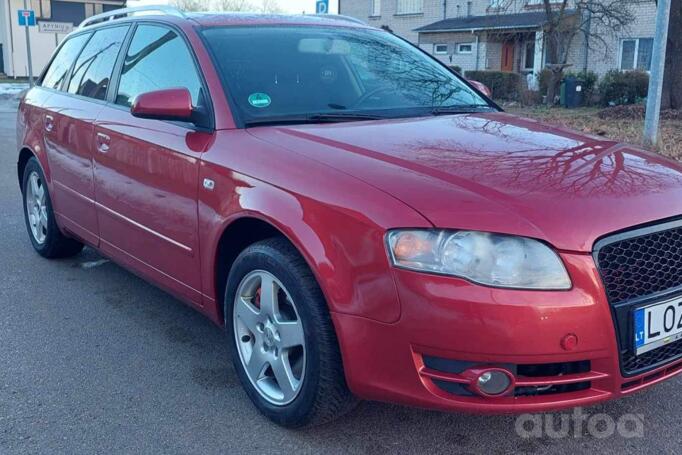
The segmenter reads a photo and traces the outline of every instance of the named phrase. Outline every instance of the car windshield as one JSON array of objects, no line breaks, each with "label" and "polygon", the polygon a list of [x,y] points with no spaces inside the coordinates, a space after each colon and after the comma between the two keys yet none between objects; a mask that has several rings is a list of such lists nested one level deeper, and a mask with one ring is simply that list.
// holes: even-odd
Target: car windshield
[{"label": "car windshield", "polygon": [[202,31],[215,60],[224,83],[238,115],[247,126],[268,123],[361,120],[489,110],[494,108],[452,72],[411,45],[389,33],[377,30],[334,27],[253,26],[208,28]]}]

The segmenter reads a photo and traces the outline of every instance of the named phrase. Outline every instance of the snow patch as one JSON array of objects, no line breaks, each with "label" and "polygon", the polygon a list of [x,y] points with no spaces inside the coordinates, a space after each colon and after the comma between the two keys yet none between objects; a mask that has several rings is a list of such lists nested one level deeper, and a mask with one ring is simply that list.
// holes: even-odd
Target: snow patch
[{"label": "snow patch", "polygon": [[24,83],[0,83],[0,95],[8,95],[12,96],[20,94],[23,91],[29,88],[28,84]]}]

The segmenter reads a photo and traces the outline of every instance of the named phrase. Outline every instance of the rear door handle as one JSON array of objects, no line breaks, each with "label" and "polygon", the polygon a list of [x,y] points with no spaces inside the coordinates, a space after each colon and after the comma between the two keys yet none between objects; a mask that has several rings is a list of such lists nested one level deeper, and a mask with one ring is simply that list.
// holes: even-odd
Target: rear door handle
[{"label": "rear door handle", "polygon": [[54,117],[51,115],[45,115],[44,120],[44,127],[47,132],[51,132],[54,128]]},{"label": "rear door handle", "polygon": [[97,133],[96,138],[96,142],[97,150],[102,153],[107,153],[109,150],[110,142],[110,138],[108,135],[101,133]]}]

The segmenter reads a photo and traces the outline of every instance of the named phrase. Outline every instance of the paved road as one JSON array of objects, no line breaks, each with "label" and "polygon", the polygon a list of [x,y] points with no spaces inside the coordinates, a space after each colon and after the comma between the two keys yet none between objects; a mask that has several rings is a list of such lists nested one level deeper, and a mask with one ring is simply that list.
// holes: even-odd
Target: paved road
[{"label": "paved road", "polygon": [[307,431],[289,431],[276,427],[255,413],[228,363],[223,333],[199,314],[112,263],[101,263],[100,257],[90,249],[74,259],[50,262],[39,258],[30,247],[23,221],[15,170],[14,104],[0,100],[0,454],[191,453],[275,453],[297,451],[308,453],[506,453],[517,451],[532,453],[609,452],[650,452],[679,453],[682,440],[682,379],[676,379],[628,399],[582,411],[587,414],[606,413],[615,420],[628,413],[643,414],[644,438],[626,438],[616,435],[601,439],[589,435],[587,430],[565,438],[520,438],[515,430],[515,418],[454,415],[367,402],[337,423]]}]

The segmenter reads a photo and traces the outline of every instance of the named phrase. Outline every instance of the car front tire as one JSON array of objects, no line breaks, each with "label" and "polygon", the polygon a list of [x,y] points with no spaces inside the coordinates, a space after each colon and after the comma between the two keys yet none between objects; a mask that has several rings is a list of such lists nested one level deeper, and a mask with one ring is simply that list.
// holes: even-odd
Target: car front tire
[{"label": "car front tire", "polygon": [[317,282],[306,263],[294,247],[285,238],[272,238],[251,245],[238,256],[229,274],[225,297],[225,325],[229,336],[234,366],[242,384],[251,400],[262,413],[278,424],[290,428],[319,425],[337,418],[351,409],[356,402],[346,385],[340,352],[326,302]]}]

